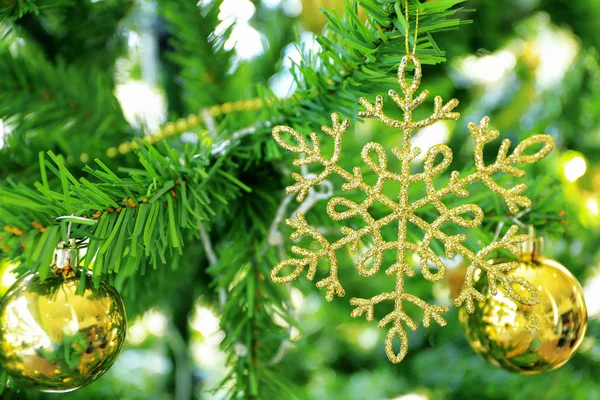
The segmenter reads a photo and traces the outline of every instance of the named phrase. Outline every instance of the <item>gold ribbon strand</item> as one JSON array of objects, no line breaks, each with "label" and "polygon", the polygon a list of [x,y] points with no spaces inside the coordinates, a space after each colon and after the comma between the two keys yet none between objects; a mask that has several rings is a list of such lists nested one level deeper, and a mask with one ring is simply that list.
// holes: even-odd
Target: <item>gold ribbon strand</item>
[{"label": "gold ribbon strand", "polygon": [[[265,105],[263,101],[259,98],[229,102],[204,108],[198,114],[192,114],[185,118],[181,118],[174,122],[168,122],[161,128],[139,139],[143,143],[154,144],[166,138],[174,136],[185,132],[203,123],[203,114],[207,113],[214,117],[230,114],[234,112],[256,111],[262,109]],[[139,146],[136,141],[126,141],[115,147],[111,147],[107,149],[106,154],[109,158],[113,158],[120,154],[127,154]],[[82,162],[86,162],[89,157],[85,152],[81,156]]]}]

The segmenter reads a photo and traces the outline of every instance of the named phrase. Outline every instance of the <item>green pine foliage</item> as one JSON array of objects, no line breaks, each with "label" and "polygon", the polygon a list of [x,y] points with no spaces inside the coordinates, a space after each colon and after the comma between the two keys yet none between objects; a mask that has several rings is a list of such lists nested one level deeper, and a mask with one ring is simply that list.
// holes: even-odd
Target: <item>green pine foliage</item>
[{"label": "green pine foliage", "polygon": [[[558,372],[528,379],[490,368],[468,348],[453,310],[447,328],[434,327],[411,334],[411,354],[398,366],[389,365],[380,345],[383,339],[349,316],[350,306],[343,300],[317,307],[321,301],[315,288],[302,281],[297,284],[309,313],[294,309],[288,288],[270,282],[270,270],[285,254],[289,229],[281,224],[284,247],[272,242],[273,219],[281,209],[289,179],[290,158],[272,140],[271,129],[274,124],[288,124],[303,132],[317,131],[333,111],[351,120],[353,132],[345,143],[345,168],[360,164],[360,147],[372,139],[389,148],[397,144],[397,132],[357,122],[358,96],[373,97],[397,86],[397,67],[405,52],[406,29],[415,30],[415,14],[420,13],[418,38],[408,37],[424,67],[424,86],[445,99],[459,97],[464,118],[493,113],[503,134],[515,142],[548,127],[560,132],[558,148],[550,160],[528,168],[527,191],[534,207],[519,220],[551,238],[550,254],[564,262],[581,280],[592,275],[587,268],[597,262],[599,240],[592,227],[577,217],[581,210],[566,197],[555,171],[566,148],[581,151],[593,166],[598,164],[600,120],[596,117],[600,96],[597,38],[589,22],[600,10],[593,0],[574,1],[573,15],[564,12],[565,2],[552,0],[538,2],[554,18],[573,27],[585,45],[559,90],[546,92],[532,104],[518,92],[491,106],[448,80],[453,68],[446,61],[487,48],[494,51],[518,36],[519,24],[537,12],[535,7],[516,0],[507,3],[459,0],[409,1],[410,22],[404,18],[403,0],[346,0],[341,14],[324,10],[329,24],[310,49],[299,44],[298,18],[272,2],[256,1],[251,25],[263,35],[263,53],[242,61],[228,43],[237,21],[215,34],[222,21],[220,1],[58,0],[0,0],[0,121],[7,131],[0,154],[0,257],[20,262],[18,273],[34,271],[47,276],[54,247],[70,233],[87,247],[81,266],[93,274],[95,283],[106,278],[121,292],[131,320],[151,309],[158,309],[170,319],[168,337],[145,342],[134,351],[167,354],[171,370],[142,384],[118,372],[65,397],[69,399],[123,398],[205,398],[258,400],[301,399],[387,399],[415,391],[436,399],[487,398],[533,398],[547,387],[546,398],[600,399],[596,383],[599,348],[597,321],[590,324],[586,349]],[[171,122],[216,104],[259,97],[267,105],[262,111],[243,111],[215,117],[211,126],[191,127],[185,142],[176,136],[152,145],[140,141],[145,132],[127,122],[116,95],[116,62],[128,57],[127,33],[140,28],[140,2],[155,5],[157,16],[151,24],[159,40],[157,62]],[[190,350],[194,335],[188,320],[199,302],[219,316],[227,373],[215,388],[193,379]],[[490,242],[498,223],[513,224],[505,206],[481,187],[473,187],[471,200],[483,206],[487,223],[471,232],[470,244]],[[283,71],[282,55],[294,42],[301,54],[291,68],[295,89],[291,97],[278,99],[268,85],[274,75]],[[472,145],[463,120],[451,126],[449,144],[455,151],[454,170],[472,169]],[[340,271],[350,292],[376,292],[389,283],[382,276],[366,282],[355,278],[350,267]],[[440,298],[441,285],[416,280],[409,289],[423,299]],[[340,225],[328,218],[320,201],[309,222],[335,233]],[[2,396],[8,399],[42,399],[54,397],[11,385]],[[133,152],[108,156],[107,149],[133,140]],[[532,73],[518,76],[521,89],[534,86]],[[341,255],[340,264],[348,267],[355,261],[350,253]],[[519,122],[524,112],[533,121],[526,130]],[[292,201],[283,210],[286,217],[297,207]],[[423,188],[414,187],[409,196],[421,196]],[[290,342],[291,331],[300,331],[300,339]],[[571,243],[579,243],[579,253],[572,251]],[[376,337],[377,346],[363,345]],[[526,64],[518,60],[518,68],[526,71]]]},{"label": "green pine foliage", "polygon": [[[328,114],[321,110],[335,111],[345,118],[356,119],[357,97],[387,91],[390,86],[397,85],[396,71],[405,51],[405,34],[408,27],[414,32],[415,22],[406,22],[400,2],[391,1],[365,0],[359,3],[366,11],[367,23],[363,23],[358,15],[358,2],[345,2],[344,13],[340,16],[324,11],[328,21],[328,32],[316,39],[322,50],[315,54],[312,50],[303,51],[303,59],[294,65],[292,72],[299,89],[294,93],[293,100],[274,109],[276,115],[285,114],[292,125],[307,124],[314,127],[329,122]],[[470,21],[457,16],[466,10],[454,6],[463,4],[463,0],[430,2],[418,6],[421,15],[417,43],[419,57],[422,64],[436,64],[445,61],[445,53],[437,45],[432,34],[453,30]],[[415,45],[414,37],[410,36],[411,49]],[[408,10],[415,16],[417,6]]]}]

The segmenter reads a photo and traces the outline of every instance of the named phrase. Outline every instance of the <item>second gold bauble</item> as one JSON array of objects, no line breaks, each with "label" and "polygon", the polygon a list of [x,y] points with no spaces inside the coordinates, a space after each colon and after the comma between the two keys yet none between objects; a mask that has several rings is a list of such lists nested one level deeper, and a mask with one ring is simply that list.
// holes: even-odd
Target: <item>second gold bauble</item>
[{"label": "second gold bauble", "polygon": [[480,278],[476,285],[477,289],[485,295],[488,301],[477,303],[475,313],[469,314],[462,308],[458,315],[465,330],[467,339],[472,348],[492,364],[506,370],[523,374],[537,374],[559,368],[563,365],[575,354],[583,339],[587,324],[587,311],[581,287],[569,270],[554,260],[538,255],[540,245],[535,251],[525,252],[519,261],[519,265],[511,274],[525,279],[531,283],[539,290],[540,303],[534,306],[519,305],[506,297],[504,289],[500,286],[496,295],[490,295],[486,278]]}]

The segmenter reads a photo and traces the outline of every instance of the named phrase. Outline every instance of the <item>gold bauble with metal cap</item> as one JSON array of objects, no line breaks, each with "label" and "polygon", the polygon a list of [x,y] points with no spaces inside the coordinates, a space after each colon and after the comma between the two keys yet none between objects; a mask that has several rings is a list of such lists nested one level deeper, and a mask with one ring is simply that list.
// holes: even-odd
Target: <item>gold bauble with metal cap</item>
[{"label": "gold bauble with metal cap", "polygon": [[533,306],[518,304],[505,295],[505,291],[500,286],[497,295],[489,293],[487,279],[482,274],[478,274],[476,288],[486,296],[486,301],[476,304],[475,313],[469,314],[462,308],[459,313],[459,318],[464,328],[468,342],[473,349],[493,365],[509,371],[524,374],[536,374],[557,369],[566,363],[577,351],[584,337],[587,325],[587,311],[581,286],[569,270],[556,261],[542,256],[542,239],[533,237],[523,245],[518,267],[510,272],[511,275],[524,278],[531,283],[539,290],[540,302]]},{"label": "gold bauble with metal cap", "polygon": [[[62,268],[56,268],[44,279],[37,273],[29,273],[20,278],[9,290],[0,303],[0,365],[16,383],[25,387],[47,392],[68,392],[89,384],[107,371],[115,361],[123,346],[127,326],[124,305],[117,291],[108,282],[101,282],[96,288],[89,274],[75,272],[70,267],[70,254],[73,249],[59,249],[57,259]],[[79,287],[84,289],[78,293]]]}]

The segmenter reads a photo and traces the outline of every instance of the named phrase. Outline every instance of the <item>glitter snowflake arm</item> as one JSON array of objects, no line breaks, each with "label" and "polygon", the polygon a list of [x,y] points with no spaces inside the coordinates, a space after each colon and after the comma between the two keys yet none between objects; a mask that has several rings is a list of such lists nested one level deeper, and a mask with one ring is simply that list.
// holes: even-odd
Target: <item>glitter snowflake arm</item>
[{"label": "glitter snowflake arm", "polygon": [[[293,161],[294,166],[301,166],[318,163],[324,167],[323,171],[310,179],[308,179],[297,173],[292,173],[292,177],[298,182],[294,185],[286,188],[286,194],[297,193],[296,201],[300,202],[305,198],[309,190],[320,183],[333,173],[338,173],[346,176],[351,175],[338,165],[342,149],[342,137],[349,125],[349,120],[340,121],[338,114],[332,114],[332,127],[322,126],[321,128],[324,133],[333,138],[334,144],[334,149],[333,154],[330,159],[322,155],[319,138],[315,132],[311,133],[310,138],[312,146],[307,145],[305,138],[299,132],[288,126],[276,126],[273,130],[273,136],[277,144],[288,151],[299,154],[299,158]],[[289,134],[298,144],[290,144],[282,138],[282,133]]]},{"label": "glitter snowflake arm", "polygon": [[[489,130],[489,117],[484,117],[480,122],[479,126],[472,122],[469,125],[469,130],[475,142],[475,164],[477,168],[477,172],[471,176],[467,176],[464,180],[465,184],[480,179],[491,190],[504,199],[512,213],[517,213],[520,207],[529,207],[532,203],[527,197],[520,195],[526,188],[526,184],[519,184],[509,189],[505,189],[493,180],[492,175],[498,172],[502,172],[517,177],[525,176],[525,171],[514,166],[514,164],[530,164],[536,162],[545,157],[551,152],[554,146],[554,139],[548,135],[535,135],[528,138],[517,145],[512,154],[507,155],[511,144],[510,139],[503,139],[495,162],[490,165],[485,166],[483,155],[484,146],[498,137],[500,133],[496,130]],[[530,155],[525,154],[528,149],[541,144],[542,148],[535,153]]]},{"label": "glitter snowflake arm", "polygon": [[[508,189],[501,186],[493,179],[494,175],[500,172],[517,177],[525,176],[525,172],[514,164],[530,164],[538,161],[547,156],[552,150],[555,142],[551,136],[543,134],[532,136],[519,143],[512,153],[508,155],[511,143],[509,139],[504,139],[499,149],[496,159],[492,164],[486,165],[483,157],[485,145],[498,137],[499,132],[495,130],[488,131],[489,117],[484,117],[478,125],[470,122],[469,129],[475,143],[474,155],[477,171],[462,178],[458,171],[452,171],[447,187],[437,190],[433,187],[433,177],[446,169],[452,160],[452,151],[445,145],[437,145],[432,147],[426,156],[424,172],[410,176],[412,181],[424,181],[428,190],[428,195],[413,203],[411,207],[416,210],[428,204],[433,204],[439,207],[441,199],[447,195],[452,194],[462,197],[468,197],[469,193],[465,188],[474,182],[481,181],[491,190],[504,200],[512,213],[517,213],[521,207],[529,207],[532,203],[526,196],[520,195],[526,188],[526,184],[518,184]],[[525,154],[530,147],[533,147],[543,145],[535,154]],[[433,164],[438,154],[442,154],[442,161],[434,167]]]},{"label": "glitter snowflake arm", "polygon": [[[539,301],[539,292],[532,284],[523,278],[507,275],[507,272],[518,267],[518,262],[508,262],[495,264],[491,264],[485,260],[492,253],[500,249],[505,249],[516,255],[520,252],[518,245],[529,239],[526,234],[516,235],[518,227],[514,224],[501,239],[483,248],[476,253],[468,251],[464,252],[463,256],[471,261],[467,269],[465,276],[465,281],[459,295],[455,300],[455,304],[457,307],[465,303],[468,312],[474,312],[474,301],[485,301],[485,296],[473,287],[475,273],[477,270],[484,271],[487,275],[490,291],[493,295],[497,294],[498,288],[498,281],[503,286],[507,296],[522,304],[529,305],[536,305]],[[515,286],[522,288],[519,292],[524,291],[529,295],[524,296],[515,291]]]},{"label": "glitter snowflake arm", "polygon": [[[389,126],[398,129],[403,129],[405,133],[431,125],[436,122],[442,120],[456,120],[460,117],[459,113],[452,112],[453,109],[457,107],[459,103],[457,99],[453,99],[444,105],[441,96],[434,97],[434,111],[428,118],[418,121],[412,121],[412,112],[422,104],[429,96],[429,91],[424,90],[413,100],[413,96],[420,85],[422,74],[421,65],[417,58],[411,55],[407,55],[402,61],[398,71],[398,79],[404,96],[399,95],[396,91],[391,90],[387,93],[390,97],[404,113],[404,118],[402,121],[391,118],[383,112],[383,100],[382,96],[377,96],[374,104],[370,103],[366,98],[360,98],[359,102],[366,109],[358,114],[360,118],[375,118]],[[409,63],[413,63],[414,67],[414,73],[413,80],[409,85],[406,81],[406,71]]]},{"label": "glitter snowflake arm", "polygon": [[[403,324],[413,331],[417,330],[418,326],[415,322],[403,309],[403,301],[409,302],[423,310],[423,327],[429,327],[432,319],[441,326],[445,326],[447,322],[440,314],[447,312],[448,308],[444,306],[431,305],[416,296],[410,294],[403,291],[403,282],[397,282],[397,288],[403,292],[396,291],[387,293],[383,293],[368,299],[358,298],[353,298],[349,301],[355,308],[350,315],[355,318],[364,315],[367,321],[372,322],[374,318],[374,306],[385,301],[394,301],[395,304],[394,309],[378,322],[378,327],[383,328],[391,323],[392,325],[388,330],[386,337],[385,346],[387,357],[394,363],[399,363],[406,356],[408,349],[408,339]],[[393,339],[397,336],[400,341],[400,351],[396,354],[393,348]]]},{"label": "glitter snowflake arm", "polygon": [[[336,165],[330,165],[331,172],[335,172],[348,182],[341,187],[346,191],[358,189],[371,195],[360,204],[342,197],[334,197],[328,202],[327,211],[330,217],[337,221],[344,220],[360,215],[366,223],[366,226],[358,230],[347,227],[342,227],[341,232],[344,236],[335,242],[331,243],[313,228],[309,226],[301,213],[297,214],[296,220],[286,220],[287,224],[296,230],[291,236],[291,240],[296,240],[304,236],[309,236],[321,245],[321,249],[315,252],[296,246],[292,247],[292,252],[303,257],[284,260],[274,267],[271,273],[272,280],[277,283],[286,283],[297,279],[308,265],[307,278],[310,280],[314,279],[318,262],[322,258],[328,258],[330,270],[329,276],[323,280],[318,282],[316,286],[320,288],[327,287],[326,299],[332,301],[335,295],[342,297],[345,293],[337,277],[337,261],[335,252],[345,246],[350,244],[351,250],[356,251],[361,238],[371,233],[375,245],[368,251],[359,257],[356,267],[361,276],[372,276],[378,272],[383,260],[383,253],[397,246],[396,242],[384,242],[380,232],[381,228],[391,223],[397,218],[397,214],[393,213],[377,221],[369,214],[368,209],[376,201],[380,201],[385,204],[395,204],[392,200],[385,196],[382,192],[384,182],[388,179],[398,181],[402,177],[387,170],[387,161],[384,149],[381,145],[374,143],[367,143],[360,154],[364,163],[378,175],[378,179],[375,185],[371,186],[364,182],[360,168],[355,168],[353,175]],[[289,267],[295,268],[285,276],[279,275]],[[368,269],[366,266],[370,259],[374,262]],[[308,179],[306,185],[312,184]],[[337,210],[341,206],[344,210]]]},{"label": "glitter snowflake arm", "polygon": [[[321,245],[321,249],[315,252],[298,246],[292,246],[292,252],[303,257],[283,260],[272,269],[271,274],[271,278],[274,282],[282,284],[291,282],[299,277],[308,265],[307,279],[313,280],[317,270],[318,263],[321,258],[328,257],[330,271],[328,277],[316,283],[317,288],[327,288],[326,297],[328,301],[332,301],[335,295],[343,297],[345,292],[338,278],[338,266],[337,257],[335,253],[336,249],[331,244],[325,237],[313,228],[308,225],[303,214],[298,212],[295,220],[290,219],[286,220],[287,224],[296,230],[289,238],[296,240],[304,236],[310,236]],[[280,273],[289,267],[295,267],[292,271],[286,275],[279,277]]]}]

